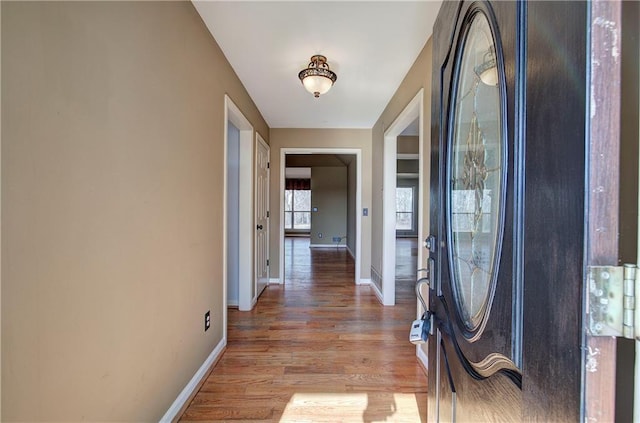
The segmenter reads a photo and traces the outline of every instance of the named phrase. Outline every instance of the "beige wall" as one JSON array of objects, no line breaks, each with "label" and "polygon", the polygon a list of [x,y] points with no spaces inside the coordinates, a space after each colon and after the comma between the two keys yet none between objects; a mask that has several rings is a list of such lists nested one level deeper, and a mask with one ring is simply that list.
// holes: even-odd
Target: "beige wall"
[{"label": "beige wall", "polygon": [[[430,38],[396,92],[373,128],[372,153],[372,168],[383,169],[383,159],[384,132],[393,122],[415,96],[420,89],[424,87],[423,96],[423,165],[422,169],[424,177],[423,197],[420,202],[423,210],[423,236],[429,233],[429,200],[431,124],[431,97],[432,59],[432,42]],[[371,263],[372,267],[381,273],[382,253],[382,195],[383,177],[382,172],[375,172],[372,181],[372,205],[375,211],[381,211],[372,214],[373,218],[371,240],[372,240]],[[423,254],[423,263],[418,263],[418,267],[426,267],[427,254]],[[426,354],[426,344],[421,347]]]},{"label": "beige wall", "polygon": [[[423,151],[424,157],[423,164],[424,184],[423,191],[425,195],[422,200],[423,216],[423,227],[426,234],[429,227],[429,188],[430,156],[431,96],[432,42],[430,38],[373,128],[372,153],[372,168],[377,169],[383,169],[383,161],[384,133],[415,96],[421,88],[424,88],[423,97]],[[379,274],[382,270],[382,233],[383,221],[382,216],[383,202],[382,197],[383,176],[381,171],[373,173],[372,204],[372,234],[371,265]],[[424,267],[425,263],[419,263],[419,267]]]},{"label": "beige wall", "polygon": [[[332,237],[346,237],[347,233],[347,166],[339,167],[312,167],[311,173],[312,210],[318,211],[312,211],[310,245],[337,245],[333,242]],[[345,241],[343,238],[338,244],[345,245]]]},{"label": "beige wall", "polygon": [[[332,148],[336,149],[355,148],[362,150],[362,202],[361,207],[371,209],[371,129],[308,129],[272,128],[270,133],[271,159],[271,179],[270,192],[272,193],[270,207],[271,214],[274,218],[270,219],[270,263],[274,264],[270,269],[270,278],[278,278],[280,274],[279,263],[280,221],[281,206],[283,201],[280,197],[280,157],[282,148]],[[362,230],[361,278],[368,279],[370,274],[371,217],[362,217]]]},{"label": "beige wall", "polygon": [[[2,9],[2,237],[2,421],[158,421],[223,336],[222,257],[224,94],[228,94],[267,140],[269,129],[190,2],[2,2]],[[203,332],[203,314],[211,309],[212,329]]]},{"label": "beige wall", "polygon": [[418,136],[397,136],[397,154],[418,154],[419,152]]}]

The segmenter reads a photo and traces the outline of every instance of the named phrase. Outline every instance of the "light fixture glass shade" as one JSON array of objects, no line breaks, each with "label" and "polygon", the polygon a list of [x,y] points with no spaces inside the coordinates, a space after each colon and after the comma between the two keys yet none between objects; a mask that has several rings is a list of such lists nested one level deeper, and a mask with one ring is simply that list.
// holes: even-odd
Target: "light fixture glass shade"
[{"label": "light fixture glass shade", "polygon": [[312,75],[304,78],[302,82],[306,90],[315,95],[315,97],[319,97],[319,95],[325,94],[332,87],[333,83],[330,79],[324,76],[316,75]]},{"label": "light fixture glass shade", "polygon": [[496,65],[493,59],[493,65],[482,71],[479,75],[480,80],[486,85],[491,86],[498,86],[498,74]]},{"label": "light fixture glass shade", "polygon": [[325,93],[328,92],[337,78],[336,74],[330,70],[325,57],[320,55],[311,56],[311,60],[307,68],[299,72],[298,76],[307,91],[313,94],[316,98]]},{"label": "light fixture glass shade", "polygon": [[485,54],[484,60],[481,64],[474,68],[476,74],[485,85],[492,86],[498,86],[498,72],[496,64],[495,52],[492,46]]}]

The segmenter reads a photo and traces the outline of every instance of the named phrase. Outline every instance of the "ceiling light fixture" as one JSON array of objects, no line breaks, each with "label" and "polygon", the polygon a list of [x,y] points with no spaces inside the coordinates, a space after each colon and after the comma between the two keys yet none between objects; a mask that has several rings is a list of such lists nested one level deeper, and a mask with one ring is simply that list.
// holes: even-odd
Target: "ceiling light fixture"
[{"label": "ceiling light fixture", "polygon": [[307,91],[313,94],[317,98],[322,94],[327,93],[337,79],[337,75],[333,72],[330,69],[325,56],[319,55],[313,55],[307,68],[299,72],[298,76]]},{"label": "ceiling light fixture", "polygon": [[492,86],[498,86],[498,73],[496,63],[496,57],[494,48],[491,46],[484,55],[482,63],[474,68],[474,71],[480,79],[485,85]]}]

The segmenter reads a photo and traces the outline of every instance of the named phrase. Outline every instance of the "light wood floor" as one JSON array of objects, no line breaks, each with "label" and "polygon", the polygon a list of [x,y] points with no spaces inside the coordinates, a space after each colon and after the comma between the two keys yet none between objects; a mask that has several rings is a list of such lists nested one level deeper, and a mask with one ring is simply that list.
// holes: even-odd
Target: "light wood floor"
[{"label": "light wood floor", "polygon": [[396,238],[396,280],[408,281],[414,284],[417,278],[417,254],[418,242],[417,238]]},{"label": "light wood floor", "polygon": [[344,249],[308,249],[309,238],[286,238],[286,284],[268,286],[251,313],[229,309],[228,344],[226,351],[182,417],[182,422],[197,421],[325,422],[374,422],[389,421],[414,423],[426,421],[427,379],[415,356],[415,347],[407,341],[410,324],[415,317],[415,298],[411,285],[404,284],[397,286],[397,306],[382,307],[369,286],[354,286],[354,262]]}]

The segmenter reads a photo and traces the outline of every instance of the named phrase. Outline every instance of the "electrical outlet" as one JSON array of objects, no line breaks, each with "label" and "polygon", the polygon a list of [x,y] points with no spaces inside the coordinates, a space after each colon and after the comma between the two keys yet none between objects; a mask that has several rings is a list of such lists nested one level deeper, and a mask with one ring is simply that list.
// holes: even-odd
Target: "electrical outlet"
[{"label": "electrical outlet", "polygon": [[333,237],[332,240],[335,243],[340,243],[342,239],[341,237]]},{"label": "electrical outlet", "polygon": [[323,234],[322,233],[318,233],[318,238],[323,238]]},{"label": "electrical outlet", "polygon": [[207,311],[204,316],[204,328],[205,332],[209,329],[211,324],[210,311]]}]

